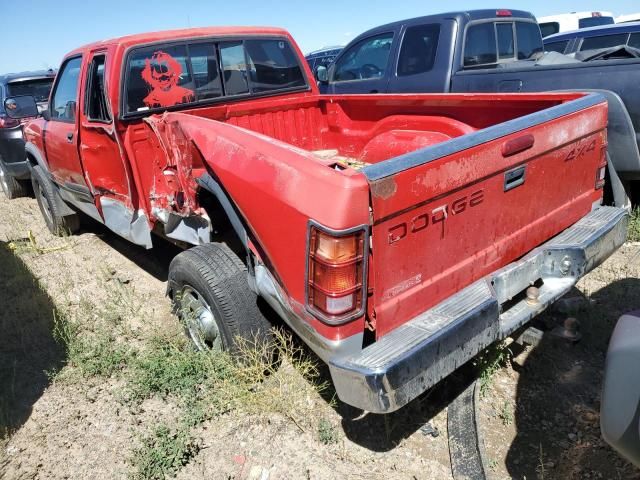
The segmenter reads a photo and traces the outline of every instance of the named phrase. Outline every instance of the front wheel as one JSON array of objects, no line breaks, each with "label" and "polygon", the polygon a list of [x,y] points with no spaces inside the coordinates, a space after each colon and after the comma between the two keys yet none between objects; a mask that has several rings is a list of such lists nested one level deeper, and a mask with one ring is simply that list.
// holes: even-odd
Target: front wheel
[{"label": "front wheel", "polygon": [[36,199],[43,217],[48,228],[54,235],[59,236],[76,233],[80,227],[80,220],[77,214],[63,216],[60,212],[55,197],[54,187],[40,166],[35,166],[32,170],[32,184]]},{"label": "front wheel", "polygon": [[195,347],[200,350],[228,351],[235,356],[241,356],[243,344],[262,349],[268,349],[272,341],[271,325],[260,310],[257,296],[251,291],[247,282],[247,271],[240,259],[224,244],[213,243],[192,248],[177,255],[170,264],[168,283],[174,311],[181,321],[189,338]]}]

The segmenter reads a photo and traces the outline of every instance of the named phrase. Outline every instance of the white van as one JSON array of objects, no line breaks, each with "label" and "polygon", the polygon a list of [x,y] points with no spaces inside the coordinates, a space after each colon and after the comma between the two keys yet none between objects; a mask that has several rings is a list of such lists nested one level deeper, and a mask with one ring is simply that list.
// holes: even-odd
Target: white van
[{"label": "white van", "polygon": [[640,13],[635,13],[633,14],[621,15],[616,18],[615,21],[617,23],[626,23],[640,21]]},{"label": "white van", "polygon": [[565,14],[546,16],[537,18],[541,31],[543,37],[562,32],[576,30],[582,28],[613,24],[615,23],[612,12],[597,11],[593,12],[573,12]]}]

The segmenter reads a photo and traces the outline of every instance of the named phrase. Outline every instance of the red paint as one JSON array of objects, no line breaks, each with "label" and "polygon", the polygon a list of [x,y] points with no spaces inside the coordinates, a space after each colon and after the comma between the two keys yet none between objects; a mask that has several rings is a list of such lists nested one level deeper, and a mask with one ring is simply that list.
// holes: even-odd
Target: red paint
[{"label": "red paint", "polygon": [[[376,325],[378,337],[484,275],[522,255],[582,217],[601,196],[594,183],[606,121],[606,103],[467,150],[400,173],[370,185],[364,175],[354,169],[336,170],[335,160],[314,156],[313,150],[336,150],[339,155],[374,163],[581,97],[581,93],[370,95],[320,96],[313,81],[307,91],[250,99],[241,99],[133,120],[119,119],[121,82],[126,51],[135,46],[180,39],[274,37],[290,41],[309,80],[313,78],[296,44],[284,30],[261,28],[207,28],[135,35],[89,45],[69,54],[83,54],[82,77],[78,94],[79,112],[85,112],[86,67],[96,53],[106,53],[105,83],[113,123],[98,124],[81,115],[74,125],[34,120],[25,129],[26,138],[43,153],[55,178],[89,185],[98,205],[100,195],[119,200],[133,211],[142,210],[150,220],[150,227],[163,230],[155,213],[166,210],[182,215],[201,213],[196,178],[207,171],[214,173],[246,221],[252,243],[283,289],[291,308],[328,339],[340,339],[364,331],[365,317],[334,328],[314,318],[305,308],[305,274],[307,229],[309,218],[331,229],[346,229],[373,222],[368,277],[368,325]],[[180,67],[159,47],[142,74],[152,90],[144,101],[150,105],[174,105],[188,97],[190,91],[176,85]],[[526,163],[526,184],[504,193],[504,171]],[[575,161],[564,161],[582,137],[598,148],[581,150]],[[81,138],[68,154],[61,150],[68,129]],[[520,151],[523,134],[536,140]]]}]

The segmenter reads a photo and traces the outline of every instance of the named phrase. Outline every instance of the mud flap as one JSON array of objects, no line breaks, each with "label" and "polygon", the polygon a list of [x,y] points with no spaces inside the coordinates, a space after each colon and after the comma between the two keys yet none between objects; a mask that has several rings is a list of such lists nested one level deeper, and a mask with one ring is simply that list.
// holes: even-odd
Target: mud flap
[{"label": "mud flap", "polygon": [[480,434],[478,422],[477,409],[479,398],[480,385],[478,381],[474,381],[456,397],[447,409],[447,426],[449,441],[450,460],[453,478],[457,480],[486,480],[486,467],[484,445]]}]

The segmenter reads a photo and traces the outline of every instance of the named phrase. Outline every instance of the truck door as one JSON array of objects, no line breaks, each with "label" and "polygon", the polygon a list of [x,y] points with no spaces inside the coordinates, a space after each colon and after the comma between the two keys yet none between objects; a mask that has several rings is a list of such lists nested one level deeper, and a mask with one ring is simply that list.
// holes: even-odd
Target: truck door
[{"label": "truck door", "polygon": [[112,110],[108,95],[109,63],[107,59],[108,51],[93,51],[89,56],[80,116],[80,155],[86,183],[89,187],[101,219],[111,230],[136,244],[150,247],[149,227],[144,216],[139,214],[133,205],[129,171],[127,167],[125,152],[115,128]]},{"label": "truck door", "polygon": [[395,71],[390,76],[388,93],[435,93],[448,92],[450,84],[450,74],[457,27],[457,23],[453,20],[444,20],[438,23],[409,25],[403,28],[397,59],[394,63]]},{"label": "truck door", "polygon": [[383,93],[387,91],[387,87],[392,68],[392,60],[395,56],[395,50],[397,42],[393,41],[396,36],[394,31],[375,34],[358,42],[339,55],[330,70],[330,81],[326,92],[330,94],[350,94]]},{"label": "truck door", "polygon": [[46,122],[45,149],[50,172],[61,187],[76,190],[86,190],[87,186],[83,174],[78,151],[78,139],[77,135],[78,123],[77,115],[79,92],[79,82],[82,64],[82,57],[78,56],[67,59],[62,66],[56,79],[50,104],[50,121]]}]

